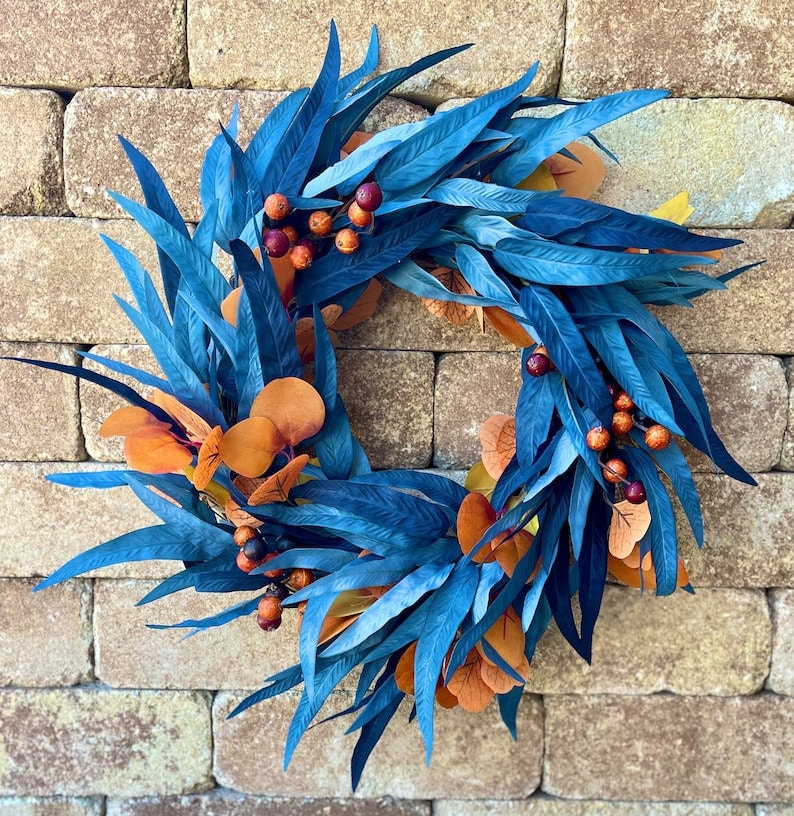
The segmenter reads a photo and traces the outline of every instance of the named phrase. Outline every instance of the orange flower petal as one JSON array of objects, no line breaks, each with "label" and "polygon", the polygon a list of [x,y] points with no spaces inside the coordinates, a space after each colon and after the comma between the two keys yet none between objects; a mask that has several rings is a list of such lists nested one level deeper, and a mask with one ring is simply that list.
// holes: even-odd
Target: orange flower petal
[{"label": "orange flower petal", "polygon": [[651,516],[648,503],[634,504],[627,501],[621,501],[614,505],[608,535],[608,544],[609,552],[617,558],[622,559],[629,557],[635,546],[646,534],[651,522]]},{"label": "orange flower petal", "polygon": [[249,505],[257,505],[279,501],[286,501],[290,490],[297,480],[303,468],[309,462],[310,458],[306,453],[296,457],[277,472],[266,479],[249,497],[248,501]]},{"label": "orange flower petal", "polygon": [[516,426],[515,419],[505,414],[498,413],[489,417],[483,425],[480,432],[480,440],[482,447],[482,461],[489,475],[498,480],[515,454],[516,448]]},{"label": "orange flower petal", "polygon": [[126,436],[124,448],[125,458],[130,467],[141,472],[154,474],[175,472],[182,470],[191,463],[193,456],[191,452],[174,437],[172,433],[159,427],[146,427]]},{"label": "orange flower petal", "polygon": [[286,443],[293,446],[318,432],[325,421],[325,406],[319,393],[304,380],[294,377],[286,377],[273,380],[262,389],[253,401],[250,412],[251,418],[267,417],[276,427]]},{"label": "orange flower petal", "polygon": [[460,705],[464,710],[475,713],[483,711],[494,697],[494,691],[483,681],[480,671],[480,659],[476,650],[472,649],[464,662],[447,681],[446,686],[451,693],[456,696]]},{"label": "orange flower petal", "polygon": [[[457,517],[457,535],[462,552],[467,556],[488,528],[496,519],[496,514],[488,499],[478,493],[470,493],[462,500]],[[473,560],[480,563],[490,556],[490,549],[485,545],[479,551]]]},{"label": "orange flower petal", "polygon": [[417,642],[413,641],[407,648],[400,657],[395,668],[395,682],[399,690],[408,694],[415,694],[414,669],[414,664]]},{"label": "orange flower petal", "polygon": [[574,160],[560,154],[556,154],[543,161],[552,175],[558,188],[564,190],[563,195],[587,199],[591,197],[598,189],[603,182],[606,174],[602,160],[596,151],[586,145],[575,142],[566,147],[580,162]]},{"label": "orange flower petal", "polygon": [[222,461],[219,450],[219,444],[223,434],[221,426],[215,426],[206,437],[202,443],[198,453],[196,468],[193,478],[194,487],[198,490],[204,490],[211,480]]},{"label": "orange flower petal", "polygon": [[253,478],[262,474],[270,465],[276,453],[284,447],[285,441],[272,421],[263,416],[253,416],[236,423],[223,436],[219,442],[219,452],[225,464],[241,475]]},{"label": "orange flower petal", "polygon": [[483,313],[497,333],[510,342],[520,348],[525,348],[534,345],[535,341],[515,318],[500,307],[493,306],[483,307]]},{"label": "orange flower petal", "polygon": [[170,425],[158,419],[146,409],[138,406],[124,406],[111,413],[105,420],[99,430],[99,436],[104,438],[118,436],[125,436],[146,427],[160,428],[166,431],[170,430]]},{"label": "orange flower petal", "polygon": [[378,302],[382,291],[382,285],[375,279],[371,279],[367,287],[359,298],[352,307],[333,323],[333,329],[336,331],[344,331],[368,319],[376,311]]},{"label": "orange flower petal", "polygon": [[[423,305],[436,317],[443,318],[456,325],[464,323],[474,312],[473,306],[451,301],[423,298]],[[446,267],[439,267],[430,273],[440,281],[445,288],[454,293],[459,294],[474,295],[474,291],[469,285],[459,271]]]}]

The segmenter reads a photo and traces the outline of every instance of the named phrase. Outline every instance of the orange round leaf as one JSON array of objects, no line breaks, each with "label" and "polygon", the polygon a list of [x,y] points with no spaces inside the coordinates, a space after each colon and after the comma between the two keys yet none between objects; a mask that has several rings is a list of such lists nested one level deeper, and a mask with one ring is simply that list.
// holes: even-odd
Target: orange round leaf
[{"label": "orange round leaf", "polygon": [[[496,514],[488,499],[478,493],[470,493],[462,500],[457,517],[457,535],[462,552],[467,555],[481,538],[488,528],[496,519]],[[477,562],[483,562],[490,554],[490,548],[484,545],[473,559]]]},{"label": "orange round leaf", "polygon": [[493,306],[483,307],[483,313],[497,333],[507,340],[520,348],[525,348],[534,345],[535,341],[515,318],[500,307]]},{"label": "orange round leaf", "polygon": [[535,537],[524,529],[513,533],[507,532],[492,541],[491,546],[495,558],[509,578],[512,576],[518,563],[528,552]]},{"label": "orange round leaf", "polygon": [[516,426],[515,419],[502,413],[490,416],[483,425],[480,432],[480,440],[482,447],[482,461],[489,475],[493,478],[498,480],[516,453]]},{"label": "orange round leaf", "polygon": [[627,501],[622,501],[614,504],[608,535],[608,544],[609,552],[617,558],[622,559],[629,557],[635,546],[646,534],[651,522],[651,517],[648,503],[634,504]]},{"label": "orange round leaf", "polygon": [[382,290],[382,285],[374,278],[370,280],[367,287],[359,298],[348,311],[343,314],[332,324],[335,331],[344,331],[366,320],[375,313]]},{"label": "orange round leaf", "polygon": [[[456,325],[464,323],[474,312],[473,306],[450,301],[424,298],[422,300],[425,307],[436,317],[443,318]],[[439,280],[446,289],[456,294],[475,295],[474,291],[469,285],[459,271],[446,267],[439,267],[430,273]]]},{"label": "orange round leaf", "polygon": [[[511,666],[520,664],[524,653],[525,637],[519,616],[512,607],[508,608],[486,632],[484,638],[493,649]],[[484,660],[491,662],[484,656],[484,652],[480,652]]]},{"label": "orange round leaf", "polygon": [[325,421],[325,407],[321,396],[308,382],[295,377],[286,377],[273,380],[262,389],[253,401],[250,412],[252,418],[268,418],[276,427],[286,443],[293,446],[318,432]]},{"label": "orange round leaf", "polygon": [[407,648],[400,657],[395,668],[395,683],[400,691],[409,694],[415,694],[414,671],[414,664],[417,642],[413,641]]},{"label": "orange round leaf", "polygon": [[240,284],[221,301],[220,308],[221,314],[224,319],[235,328],[237,327],[237,317],[240,297],[242,290],[242,284]]},{"label": "orange round leaf", "polygon": [[552,175],[558,188],[564,191],[563,195],[588,199],[595,193],[603,182],[606,174],[603,163],[597,152],[586,145],[576,142],[566,146],[579,162],[560,154],[556,154],[543,161]]},{"label": "orange round leaf", "polygon": [[158,419],[146,409],[138,406],[124,406],[111,413],[105,420],[99,430],[99,436],[104,438],[118,436],[126,436],[145,427],[160,428],[166,431],[170,430],[170,425]]},{"label": "orange round leaf", "polygon": [[238,473],[251,478],[261,475],[270,465],[276,453],[284,447],[285,441],[278,429],[270,419],[262,416],[252,416],[237,423],[228,430],[219,441],[219,452],[225,464]]},{"label": "orange round leaf", "polygon": [[126,461],[133,469],[146,473],[156,474],[173,472],[182,470],[191,463],[193,456],[191,452],[179,442],[175,438],[170,432],[160,427],[145,427],[127,436],[125,440],[124,451]]},{"label": "orange round leaf", "polygon": [[472,649],[464,662],[447,681],[446,686],[451,693],[456,696],[460,705],[464,710],[475,713],[483,711],[494,697],[494,691],[483,681],[480,670],[480,657],[476,650]]}]

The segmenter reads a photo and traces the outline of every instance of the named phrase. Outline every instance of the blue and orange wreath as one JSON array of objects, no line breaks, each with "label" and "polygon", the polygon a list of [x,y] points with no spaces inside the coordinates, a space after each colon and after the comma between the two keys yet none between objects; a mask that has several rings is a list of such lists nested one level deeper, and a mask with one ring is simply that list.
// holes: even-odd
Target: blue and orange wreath
[{"label": "blue and orange wreath", "polygon": [[[351,759],[355,787],[368,756],[405,697],[431,756],[435,705],[480,711],[496,698],[504,723],[515,734],[516,712],[538,640],[553,619],[576,652],[588,661],[606,577],[665,595],[690,585],[678,554],[673,495],[702,545],[703,525],[696,487],[677,440],[686,440],[729,476],[753,484],[715,435],[701,387],[681,347],[646,305],[684,304],[743,270],[712,277],[700,270],[736,241],[698,235],[681,226],[686,200],[674,200],[653,216],[637,215],[585,200],[604,176],[593,129],[665,96],[664,91],[630,91],[579,104],[525,94],[537,66],[512,85],[419,121],[364,135],[360,125],[378,102],[410,76],[460,51],[452,48],[367,80],[377,65],[376,33],[361,68],[340,78],[340,47],[332,24],[327,54],[315,86],[292,93],[276,106],[244,149],[236,141],[236,114],[207,150],[200,186],[204,215],[190,232],[150,161],[121,139],[142,187],[145,205],[116,194],[112,197],[157,243],[164,302],[147,271],[125,247],[104,239],[127,278],[134,302],[117,301],[157,358],[162,377],[86,352],[111,373],[37,362],[102,385],[129,403],[106,419],[100,434],[122,436],[128,470],[54,475],[52,480],[77,487],[129,486],[163,523],[120,536],[76,557],[40,584],[41,588],[123,560],[170,559],[184,564],[143,599],[144,603],[190,587],[199,592],[247,592],[246,599],[207,619],[186,621],[180,626],[202,630],[248,615],[266,630],[277,628],[288,609],[300,616],[299,663],[275,674],[232,713],[303,685],[286,744],[286,761],[336,685],[358,668],[357,690],[348,712],[359,737]],[[377,307],[379,276],[425,300],[432,310],[457,321],[473,312],[522,349],[522,383],[514,417],[493,416],[483,428],[484,454],[465,486],[430,472],[371,469],[338,393],[332,331],[365,319]],[[146,398],[111,375],[130,375],[152,394]],[[218,268],[219,252],[231,258],[231,279]],[[536,115],[550,103],[563,106],[555,115]]]}]

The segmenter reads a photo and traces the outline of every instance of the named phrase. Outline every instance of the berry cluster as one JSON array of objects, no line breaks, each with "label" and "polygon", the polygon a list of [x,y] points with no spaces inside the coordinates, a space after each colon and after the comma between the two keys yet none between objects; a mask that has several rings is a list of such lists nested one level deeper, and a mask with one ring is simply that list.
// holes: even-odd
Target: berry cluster
[{"label": "berry cluster", "polygon": [[307,219],[298,218],[288,198],[280,193],[271,193],[264,201],[264,211],[267,221],[263,228],[263,246],[267,255],[272,258],[281,258],[288,255],[292,267],[297,270],[305,270],[311,265],[319,249],[320,242],[326,238],[332,238],[336,250],[343,254],[352,254],[360,248],[361,234],[351,227],[343,227],[334,232],[334,222],[344,215],[354,227],[371,231],[374,227],[374,212],[382,205],[383,193],[376,182],[365,182],[358,187],[352,200],[333,213],[326,210],[318,210],[311,213]]}]

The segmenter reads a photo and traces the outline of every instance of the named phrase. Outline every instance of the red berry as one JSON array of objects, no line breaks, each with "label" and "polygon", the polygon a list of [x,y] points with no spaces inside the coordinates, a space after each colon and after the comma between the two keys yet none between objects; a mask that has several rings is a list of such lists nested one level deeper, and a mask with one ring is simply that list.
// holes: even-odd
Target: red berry
[{"label": "red berry", "polygon": [[356,191],[355,200],[358,206],[363,210],[371,213],[378,209],[381,205],[383,200],[383,194],[378,184],[374,182],[368,182],[359,186]]},{"label": "red berry", "polygon": [[658,424],[654,424],[648,428],[645,434],[645,443],[651,450],[661,450],[667,447],[671,440],[671,435],[669,430],[665,427]]},{"label": "red berry", "polygon": [[602,471],[604,477],[606,481],[615,484],[625,481],[628,474],[628,468],[626,464],[623,460],[614,457],[606,462]]},{"label": "red berry", "polygon": [[238,552],[236,559],[236,564],[242,571],[247,573],[252,571],[258,565],[256,561],[249,559],[241,548]]},{"label": "red berry", "polygon": [[371,224],[373,217],[372,213],[362,208],[354,201],[348,206],[347,215],[353,225],[363,228],[367,227]]},{"label": "red berry", "polygon": [[274,594],[267,593],[260,599],[257,610],[257,622],[260,627],[266,631],[272,631],[278,628],[281,623],[283,610],[281,600]]},{"label": "red berry", "polygon": [[277,229],[270,229],[264,234],[263,241],[263,245],[267,255],[271,257],[280,258],[287,254],[290,248],[290,240],[283,230]]},{"label": "red berry", "polygon": [[597,451],[601,451],[607,448],[610,442],[611,436],[608,430],[602,426],[598,426],[589,430],[586,437],[586,445],[592,450]]},{"label": "red berry", "polygon": [[264,204],[264,209],[265,213],[271,220],[278,221],[287,217],[291,211],[291,207],[287,198],[283,195],[279,193],[273,193],[266,197]]},{"label": "red berry", "polygon": [[308,227],[312,234],[319,236],[326,236],[331,232],[333,225],[333,220],[330,214],[326,211],[314,211],[309,217],[308,222]]},{"label": "red berry", "polygon": [[641,504],[646,501],[646,492],[643,483],[640,481],[634,481],[626,485],[624,489],[624,496],[625,500],[633,504]]},{"label": "red berry", "polygon": [[633,418],[631,414],[625,411],[619,411],[613,414],[612,423],[612,430],[615,435],[623,435],[629,433],[633,426]]},{"label": "red berry", "polygon": [[344,228],[337,233],[335,240],[335,245],[338,251],[344,254],[352,254],[359,248],[360,242],[360,237],[355,231],[349,228]]},{"label": "red berry", "polygon": [[536,352],[529,355],[525,364],[526,371],[530,376],[538,377],[546,375],[551,367],[551,360],[544,354]]}]

